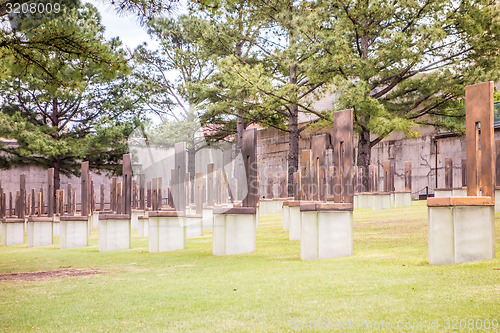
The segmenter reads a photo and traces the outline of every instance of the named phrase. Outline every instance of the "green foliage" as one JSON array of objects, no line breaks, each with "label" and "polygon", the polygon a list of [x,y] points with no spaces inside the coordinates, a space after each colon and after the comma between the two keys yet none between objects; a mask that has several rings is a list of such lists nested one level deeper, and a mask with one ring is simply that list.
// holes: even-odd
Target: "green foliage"
[{"label": "green foliage", "polygon": [[[368,143],[372,146],[394,131],[400,131],[411,137],[418,136],[418,126],[431,125],[460,133],[464,132],[463,123],[464,111],[458,100],[463,97],[465,85],[491,80],[500,80],[500,15],[498,6],[479,1],[445,2],[440,0],[421,2],[412,0],[391,2],[381,1],[304,1],[276,1],[258,6],[251,1],[226,1],[209,15],[213,26],[214,35],[226,41],[230,31],[237,31],[233,34],[249,44],[244,58],[233,51],[221,56],[217,72],[207,86],[209,110],[207,122],[226,121],[240,109],[248,120],[285,130],[292,106],[298,107],[300,111],[318,116],[317,122],[326,125],[333,120],[332,111],[350,108],[354,110],[356,133],[373,133],[378,138]],[[318,109],[315,103],[328,93],[339,96],[334,105],[326,109]],[[249,39],[241,32],[252,30],[256,31]],[[218,25],[225,27],[226,33],[215,30]],[[244,7],[244,15],[233,15]],[[202,39],[207,46],[212,44]]]},{"label": "green foliage", "polygon": [[[120,55],[114,53],[109,46],[102,43],[104,29],[100,24],[100,17],[95,8],[88,4],[83,7],[79,7],[79,3],[74,0],[60,1],[62,11],[58,14],[45,15],[41,13],[25,17],[20,15],[17,19],[18,26],[15,30],[4,28],[0,30],[0,79],[6,79],[10,76],[34,76],[54,91],[63,85],[71,89],[77,89],[79,84],[87,72],[99,70],[102,77],[108,79],[114,77],[116,73],[125,69],[126,65]],[[59,57],[53,57],[56,52]]]},{"label": "green foliage", "polygon": [[[26,30],[30,43],[34,41],[50,40],[50,35],[56,34],[52,40],[56,43],[65,41],[55,32],[70,29],[69,35],[78,37],[80,44],[75,45],[75,52],[68,52],[68,48],[60,49],[55,43],[53,47],[29,49],[37,56],[37,66],[33,66],[14,56],[13,71],[0,84],[0,90],[2,94],[0,121],[0,137],[15,139],[18,145],[13,146],[0,146],[4,166],[27,163],[56,168],[56,186],[60,172],[67,175],[79,173],[79,165],[82,160],[89,160],[92,168],[105,169],[120,172],[119,164],[122,154],[127,150],[126,139],[133,129],[133,123],[138,116],[133,111],[134,104],[124,88],[129,70],[124,53],[120,48],[120,42],[116,40],[105,42],[99,14],[93,6],[88,4],[82,7],[68,10],[65,16],[58,17]],[[91,48],[94,56],[90,57],[76,49]]]},{"label": "green foliage", "polygon": [[293,20],[299,20],[303,15],[298,6],[291,6],[289,1],[278,1],[271,3],[263,3],[255,1],[225,1],[219,3],[219,7],[206,13],[211,27],[208,33],[201,36],[198,42],[218,56],[217,71],[205,82],[198,86],[200,98],[205,98],[203,102],[208,111],[202,118],[203,123],[220,125],[220,132],[213,137],[222,137],[235,130],[237,117],[241,117],[245,124],[258,123],[263,126],[276,128],[288,132],[287,123],[290,117],[296,117],[296,108],[300,107],[303,112],[311,112],[323,117],[312,105],[314,101],[313,95],[321,95],[321,84],[313,84],[308,80],[302,67],[302,63],[307,57],[307,52],[301,54],[297,52],[296,44],[308,42],[302,39]]},{"label": "green foliage", "polygon": [[500,42],[498,14],[498,7],[475,1],[452,2],[436,1],[399,1],[395,2],[377,1],[364,2],[352,1],[329,1],[316,8],[303,23],[316,28],[303,30],[314,42],[315,55],[309,59],[309,75],[316,80],[326,80],[333,85],[335,91],[341,93],[336,109],[353,108],[355,113],[355,126],[358,133],[369,131],[382,138],[394,131],[401,131],[410,136],[416,136],[415,128],[419,125],[434,125],[460,132],[464,131],[462,122],[453,120],[464,116],[463,110],[457,100],[464,95],[464,85],[491,80],[498,82],[500,66],[499,58]]},{"label": "green foliage", "polygon": [[139,119],[136,119],[132,122],[117,122],[106,117],[100,120],[94,127],[94,131],[88,135],[86,135],[84,139],[77,143],[82,146],[81,159],[88,161],[91,166],[98,170],[106,170],[116,174],[121,174],[122,170],[122,156],[129,152],[127,143],[127,139],[135,128],[139,125]]},{"label": "green foliage", "polygon": [[214,139],[218,136],[226,136],[235,132],[236,127],[235,123],[237,115],[241,115],[247,124],[258,123],[264,126],[280,127],[284,129],[286,117],[283,100],[289,92],[290,88],[285,85],[280,89],[273,87],[273,81],[266,73],[266,68],[260,64],[249,65],[243,64],[234,56],[229,56],[218,61],[218,72],[205,82],[203,87],[200,85],[193,88],[201,90],[200,97],[207,97],[202,104],[208,109],[201,119],[203,124],[214,124],[221,125],[220,131],[214,133]]},{"label": "green foliage", "polygon": [[151,20],[148,24],[148,34],[160,42],[160,50],[152,51],[143,46],[135,50],[135,57],[137,64],[134,73],[134,79],[137,83],[135,93],[143,108],[156,113],[162,121],[159,125],[150,127],[147,134],[149,142],[164,147],[171,147],[177,142],[187,142],[188,148],[196,150],[202,148],[204,140],[200,133],[200,125],[199,118],[203,110],[199,108],[197,92],[190,87],[204,80],[212,73],[214,66],[211,55],[197,45],[197,37],[207,28],[207,22],[192,16],[182,16],[177,19],[159,19]]},{"label": "green foliage", "polygon": [[[246,121],[288,130],[286,123],[294,106],[303,112],[315,114],[324,125],[332,119],[331,112],[351,107],[355,113],[355,130],[359,133],[372,133],[378,136],[373,145],[393,131],[401,131],[411,137],[417,136],[418,125],[432,125],[463,133],[461,109],[456,100],[463,96],[465,85],[488,80],[499,81],[500,17],[498,3],[470,0],[457,2],[408,0],[389,2],[381,0],[366,2],[354,1],[296,1],[280,0],[268,2],[228,0],[191,2],[192,14],[208,21],[209,25],[197,33],[198,43],[217,59],[217,69],[208,80],[192,87],[207,110],[202,117],[203,124],[218,124],[223,136],[235,129],[235,116],[244,115]],[[324,97],[328,91],[341,96],[329,110],[317,109],[313,103]]]}]

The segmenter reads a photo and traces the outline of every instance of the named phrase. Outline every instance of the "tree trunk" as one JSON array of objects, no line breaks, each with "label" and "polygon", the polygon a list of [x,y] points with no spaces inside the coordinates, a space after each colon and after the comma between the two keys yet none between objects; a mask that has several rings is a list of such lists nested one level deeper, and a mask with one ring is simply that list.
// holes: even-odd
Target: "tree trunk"
[{"label": "tree trunk", "polygon": [[293,196],[293,187],[294,183],[293,174],[298,170],[299,162],[299,135],[300,135],[298,127],[298,106],[290,106],[289,127],[289,142],[288,165],[288,196]]},{"label": "tree trunk", "polygon": [[[243,116],[244,112],[241,110],[237,110],[237,118],[236,139],[236,145],[239,150],[243,149],[242,148],[242,134],[245,129],[245,125]],[[236,45],[236,56],[240,59],[242,55],[242,44],[241,42]]]},{"label": "tree trunk", "polygon": [[[289,142],[288,165],[288,196],[293,196],[293,186],[294,182],[293,175],[298,169],[299,153],[299,140],[298,117],[298,105],[289,105]],[[297,79],[296,74],[297,66],[293,65],[289,67],[289,84],[297,84]],[[296,91],[292,92],[296,94]]]},{"label": "tree trunk", "polygon": [[237,119],[237,125],[236,142],[237,148],[241,150],[242,148],[242,134],[245,129],[245,125],[243,116],[242,115],[243,112],[239,111],[238,110]]},{"label": "tree trunk", "polygon": [[[56,191],[60,189],[60,160],[61,159],[58,158],[51,160],[49,166],[53,168],[54,170],[53,178],[53,182],[54,186],[53,185],[52,193],[48,192],[47,193],[47,198],[51,195],[53,199],[52,202],[52,206],[51,211],[49,208],[49,211],[56,212]],[[49,203],[50,199],[46,201]]]},{"label": "tree trunk", "polygon": [[362,172],[363,177],[362,178],[362,188],[358,189],[362,192],[367,192],[369,189],[369,168],[371,157],[371,148],[370,135],[370,131],[364,129],[359,135],[357,160],[358,172]]},{"label": "tree trunk", "polygon": [[57,157],[52,163],[51,167],[54,168],[54,190],[59,190],[60,188],[60,161]]},{"label": "tree trunk", "polygon": [[194,187],[195,171],[196,173],[195,167],[195,163],[196,149],[193,147],[187,149],[188,155],[188,168],[187,168],[190,175],[190,178],[191,186],[189,190],[191,192],[190,195],[190,199],[192,201],[186,204],[190,204],[193,202],[194,196]]},{"label": "tree trunk", "polygon": [[[54,168],[54,191],[59,190],[60,188],[60,178],[61,160],[59,156],[57,157],[51,161],[51,167]],[[53,99],[52,104],[52,116],[51,114],[52,127],[57,129],[59,126],[60,119],[59,114],[58,101],[57,99]],[[56,131],[56,135],[54,138],[58,141],[61,139],[59,131]]]}]

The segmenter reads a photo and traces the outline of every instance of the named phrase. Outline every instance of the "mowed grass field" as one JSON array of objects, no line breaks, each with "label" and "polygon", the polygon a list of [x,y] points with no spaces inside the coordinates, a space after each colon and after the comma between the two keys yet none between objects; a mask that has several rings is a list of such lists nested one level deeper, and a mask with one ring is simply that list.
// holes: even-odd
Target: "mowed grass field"
[{"label": "mowed grass field", "polygon": [[48,332],[196,331],[203,332],[278,332],[299,330],[310,331],[344,331],[363,332],[383,329],[402,332],[425,331],[439,332],[464,331],[481,326],[483,332],[500,331],[494,324],[500,320],[500,226],[500,213],[496,218],[496,259],[478,262],[444,266],[429,266],[428,261],[427,234],[427,206],[424,201],[413,203],[412,207],[380,211],[358,210],[354,211],[354,256],[341,258],[304,262],[300,260],[300,241],[288,241],[288,232],[282,229],[281,214],[261,216],[257,233],[257,251],[251,254],[220,257],[212,256],[212,234],[206,230],[201,238],[187,239],[186,250],[158,253],[148,253],[148,239],[133,237],[132,250],[98,253],[97,229],[92,232],[89,248],[60,250],[57,237],[53,246],[29,248],[25,245],[0,247],[0,274],[68,269],[99,270],[102,274],[32,280],[0,281],[0,330],[7,332],[39,331]]}]

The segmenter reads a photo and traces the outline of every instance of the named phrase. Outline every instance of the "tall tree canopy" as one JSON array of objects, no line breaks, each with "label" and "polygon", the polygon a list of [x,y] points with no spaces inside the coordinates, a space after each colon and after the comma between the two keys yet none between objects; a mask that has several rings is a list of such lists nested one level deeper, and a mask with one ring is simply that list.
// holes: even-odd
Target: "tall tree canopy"
[{"label": "tall tree canopy", "polygon": [[218,70],[205,85],[209,112],[205,114],[204,121],[221,123],[227,125],[227,115],[236,115],[238,135],[244,127],[240,123],[240,118],[245,124],[257,123],[289,133],[288,175],[290,192],[292,191],[293,173],[298,170],[299,142],[300,133],[311,124],[299,125],[299,111],[316,114],[320,119],[327,117],[313,107],[313,102],[322,94],[321,89],[323,84],[312,84],[309,80],[303,64],[312,54],[308,51],[299,53],[298,45],[306,45],[310,42],[305,39],[298,24],[307,13],[302,3],[285,0],[277,0],[263,3],[258,1],[225,1],[219,10],[210,10],[208,16],[212,27],[211,31],[202,37],[202,43],[208,46],[214,45],[227,52],[219,56]]},{"label": "tall tree canopy", "polygon": [[212,126],[215,130],[210,133],[209,140],[222,140],[236,133],[236,145],[241,148],[242,131],[250,124],[266,119],[272,122],[269,112],[264,113],[262,109],[256,108],[246,84],[242,86],[235,81],[231,74],[222,70],[224,62],[248,64],[255,64],[261,46],[258,39],[265,24],[260,18],[255,16],[255,3],[244,1],[224,1],[219,8],[195,7],[193,11],[208,21],[207,29],[199,36],[198,43],[218,62],[218,70],[204,82],[200,82],[199,86],[193,85],[193,89],[197,91],[197,96],[206,111],[203,115],[202,122],[205,126]]},{"label": "tall tree canopy", "polygon": [[100,52],[96,57],[82,57],[80,53],[68,53],[66,49],[51,48],[37,54],[41,66],[31,66],[21,62],[13,61],[15,67],[7,78],[0,83],[1,95],[0,136],[16,139],[17,146],[1,146],[3,166],[28,163],[55,168],[55,177],[56,189],[59,185],[59,173],[70,174],[78,174],[80,160],[89,160],[92,168],[109,169],[114,170],[122,155],[127,149],[125,137],[131,132],[133,122],[136,117],[132,112],[132,103],[120,85],[129,71],[124,54],[119,48],[119,40],[105,41],[99,15],[94,7],[88,4],[82,7],[70,9],[66,15],[41,24],[25,33],[29,41],[41,39],[54,32],[54,27],[73,30],[72,34],[79,36],[81,42],[87,41],[89,49],[95,45]]},{"label": "tall tree canopy", "polygon": [[154,52],[141,45],[135,52],[135,57],[137,65],[133,74],[137,84],[135,91],[143,109],[157,114],[161,120],[159,124],[151,126],[145,134],[148,142],[160,147],[173,147],[176,142],[186,142],[188,151],[188,170],[193,181],[195,174],[195,153],[207,145],[201,132],[199,117],[203,111],[198,106],[196,94],[190,85],[206,80],[213,72],[215,65],[210,54],[206,53],[197,41],[199,35],[208,27],[207,22],[192,16],[181,16],[176,19],[154,19],[147,23],[149,35],[160,43],[160,48]]},{"label": "tall tree canopy", "polygon": [[[464,117],[464,111],[458,100],[463,95],[465,85],[487,80],[499,80],[500,18],[499,7],[493,2],[469,0],[461,1],[428,0],[380,1],[335,0],[319,1],[267,0],[251,8],[254,25],[265,23],[265,27],[253,42],[258,48],[254,64],[230,55],[219,62],[218,70],[225,75],[225,85],[214,85],[211,89],[243,91],[247,93],[246,103],[253,103],[252,111],[281,115],[288,119],[287,123],[273,123],[268,121],[273,117],[265,117],[261,124],[281,128],[290,133],[289,173],[296,170],[299,132],[296,120],[298,111],[315,114],[318,122],[331,125],[333,110],[354,108],[355,130],[358,135],[357,165],[369,169],[372,148],[393,131],[401,131],[411,137],[418,135],[416,127],[420,125],[432,125],[462,132],[461,123],[452,119]],[[316,110],[313,102],[323,97],[328,92],[339,97],[329,110]],[[242,103],[223,99],[220,103]],[[231,0],[227,6],[240,2]]]},{"label": "tall tree canopy", "polygon": [[[416,126],[433,125],[459,131],[463,112],[458,100],[462,96],[465,85],[486,80],[498,81],[500,66],[500,8],[494,1],[465,0],[461,1],[427,0],[362,1],[354,0],[297,1],[289,0],[192,0],[194,20],[185,19],[165,21],[160,24],[169,24],[173,32],[166,32],[152,17],[165,13],[170,14],[173,6],[164,0],[122,0],[115,3],[118,9],[137,13],[143,22],[151,21],[150,28],[170,49],[171,55],[183,61],[174,65],[167,53],[142,53],[152,66],[165,66],[158,73],[185,68],[200,70],[200,60],[218,64],[201,78],[183,77],[177,83],[157,80],[153,82],[143,75],[144,87],[154,88],[150,96],[152,103],[163,103],[167,108],[181,105],[175,96],[204,108],[203,122],[222,125],[219,138],[227,135],[227,131],[240,133],[247,123],[256,122],[288,132],[290,145],[288,161],[289,176],[298,168],[298,143],[301,130],[307,127],[298,123],[299,112],[315,114],[312,123],[331,125],[333,111],[346,108],[354,109],[355,130],[358,134],[357,165],[367,169],[371,158],[371,149],[393,131],[401,131],[410,136],[417,136]],[[55,91],[52,87],[64,87],[77,91],[79,82],[87,68],[85,63],[104,64],[98,78],[110,78],[121,70],[102,44],[94,44],[88,39],[92,34],[74,34],[88,41],[88,51],[71,51],[50,39],[76,31],[74,27],[66,21],[60,24],[25,26],[0,37],[1,66],[38,77],[43,77],[44,89]],[[53,48],[59,49],[60,57],[66,57],[78,70],[60,71],[49,55]],[[329,110],[318,110],[314,103],[328,93],[339,97]],[[43,52],[27,53],[29,43],[38,39],[47,47]],[[171,98],[159,97],[162,91],[168,92]],[[168,89],[178,89],[174,95]]]},{"label": "tall tree canopy", "polygon": [[[35,71],[41,79],[56,85],[70,85],[74,84],[70,77],[68,81],[67,73],[59,73],[52,63],[51,57],[56,51],[61,61],[74,62],[77,58],[83,63],[87,61],[101,62],[108,65],[111,74],[117,69],[112,67],[116,60],[109,52],[100,39],[94,39],[95,33],[88,24],[85,30],[78,27],[78,22],[74,20],[74,10],[80,6],[79,0],[62,0],[55,3],[50,0],[31,1],[17,0],[7,0],[0,3],[0,20],[2,24],[0,31],[0,80],[7,78],[11,75],[17,76],[21,75],[29,75]],[[37,10],[29,11],[31,5],[35,5]],[[95,29],[100,29],[98,22],[94,21]],[[88,16],[89,21],[96,19]],[[54,10],[57,3],[58,10]],[[20,13],[14,14],[15,10]]]},{"label": "tall tree canopy", "polygon": [[370,162],[372,148],[392,131],[402,131],[411,137],[416,135],[415,125],[433,125],[462,132],[461,122],[449,120],[464,117],[464,111],[457,100],[464,95],[464,85],[490,80],[498,81],[500,66],[500,8],[495,2],[477,1],[406,0],[402,1],[334,1],[321,2],[301,24],[304,34],[313,42],[306,50],[314,49],[314,56],[307,61],[309,79],[314,82],[329,82],[333,92],[341,93],[336,109],[353,108],[355,130],[358,135],[357,164],[367,169]]}]

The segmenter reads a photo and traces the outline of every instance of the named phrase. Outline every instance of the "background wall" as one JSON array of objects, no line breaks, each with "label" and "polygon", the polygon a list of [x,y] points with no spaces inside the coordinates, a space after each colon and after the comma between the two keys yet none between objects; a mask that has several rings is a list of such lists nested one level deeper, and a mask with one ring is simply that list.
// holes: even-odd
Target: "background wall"
[{"label": "background wall", "polygon": [[[436,188],[444,187],[445,183],[444,176],[445,158],[453,158],[453,187],[462,187],[462,159],[466,159],[465,137],[444,133],[439,133],[431,127],[420,129],[420,137],[415,139],[409,139],[400,133],[393,133],[387,138],[383,140],[372,149],[371,164],[379,166],[379,190],[383,189],[383,163],[390,160],[395,166],[395,190],[404,190],[404,172],[405,162],[412,162],[412,197],[417,200],[420,194],[425,194],[427,190],[432,194]],[[265,193],[265,186],[268,174],[283,174],[287,168],[288,142],[287,135],[274,129],[263,129],[259,131],[258,144],[259,177],[261,193]],[[300,149],[311,149],[311,134],[303,134],[300,143]],[[327,162],[331,165],[332,153],[331,148],[327,153]],[[495,140],[500,139],[500,128],[495,128]],[[357,146],[356,141],[354,156],[356,162]],[[322,131],[331,133],[333,129],[327,129]]]},{"label": "background wall", "polygon": [[[434,193],[435,188],[444,187],[444,165],[445,158],[453,158],[453,187],[462,187],[462,180],[461,171],[462,159],[466,159],[465,148],[465,138],[447,133],[439,133],[431,128],[425,128],[420,131],[421,136],[416,139],[407,139],[400,133],[394,133],[376,145],[372,150],[371,165],[379,165],[379,190],[383,189],[383,163],[390,160],[395,166],[395,190],[404,190],[404,165],[408,160],[412,165],[412,197],[416,199],[428,189],[430,194]],[[257,159],[259,166],[260,196],[265,196],[268,175],[273,174],[275,178],[274,193],[278,193],[278,176],[287,173],[288,135],[273,129],[259,129],[258,134]],[[148,182],[154,177],[163,177],[163,184],[162,188],[166,190],[170,177],[170,170],[173,166],[173,150],[153,150],[133,153],[134,171],[135,175],[142,166]],[[2,186],[5,192],[13,191],[14,195],[19,188],[19,179],[21,174],[26,174],[27,190],[34,188],[38,192],[41,187],[47,188],[47,171],[41,168],[33,166],[22,166],[7,170],[0,169],[0,178]],[[206,163],[215,163],[215,169],[223,167],[223,151],[219,149],[207,149],[198,152],[196,156],[196,172],[206,173]],[[112,176],[105,173],[99,174],[92,172],[92,180],[94,181],[97,199],[100,194],[100,185],[105,184],[105,199],[109,201],[109,186]],[[61,174],[61,189],[66,189],[69,182],[77,189],[77,199],[80,195],[80,179],[76,177],[67,177]],[[310,149],[311,143],[311,136],[319,133],[301,133],[300,149]],[[330,147],[327,151],[327,164],[332,165],[332,151]],[[230,173],[235,170],[234,163],[231,167],[225,166],[226,172]],[[495,128],[495,139],[500,139],[500,128]],[[325,129],[321,131],[331,133],[333,129]],[[355,142],[354,155],[356,159],[357,146]],[[235,148],[225,147],[230,150]]]}]

